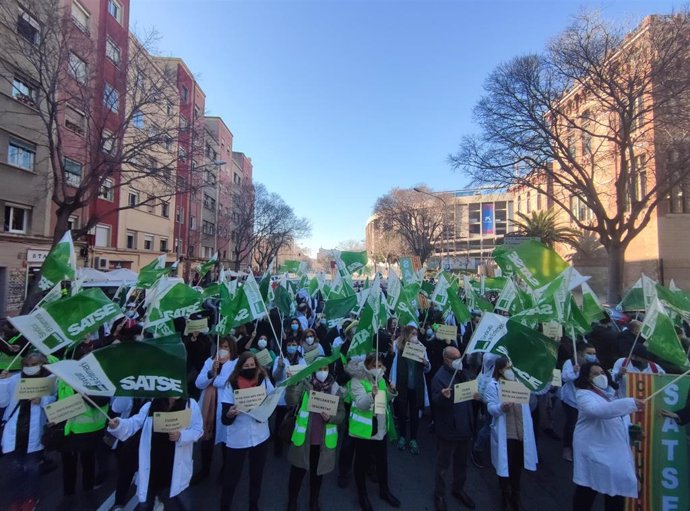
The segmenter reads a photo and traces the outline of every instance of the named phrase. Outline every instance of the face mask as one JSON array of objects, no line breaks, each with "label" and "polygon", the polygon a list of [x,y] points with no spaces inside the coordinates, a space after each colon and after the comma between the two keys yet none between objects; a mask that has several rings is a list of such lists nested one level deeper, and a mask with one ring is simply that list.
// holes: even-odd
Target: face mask
[{"label": "face mask", "polygon": [[294,355],[296,352],[297,354],[297,346],[291,345],[287,347],[287,353],[291,355]]},{"label": "face mask", "polygon": [[636,360],[631,360],[632,365],[637,368],[637,369],[642,370],[647,367],[647,363],[646,361]]},{"label": "face mask", "polygon": [[597,387],[602,390],[606,390],[608,386],[608,380],[606,376],[607,375],[601,374],[596,376],[592,379],[592,383]]},{"label": "face mask", "polygon": [[383,368],[378,368],[374,367],[374,368],[367,369],[367,372],[376,380],[378,380],[383,376],[384,370]]},{"label": "face mask", "polygon": [[222,359],[227,358],[229,355],[229,350],[224,349],[220,349],[219,351],[218,349],[218,357]]},{"label": "face mask", "polygon": [[585,354],[584,358],[586,362],[593,363],[597,361],[597,359],[596,355],[592,354]]},{"label": "face mask", "polygon": [[237,335],[236,334],[236,329],[232,328],[230,331],[230,335],[233,336]]},{"label": "face mask", "polygon": [[329,372],[326,370],[322,371],[317,371],[315,374],[316,377],[318,381],[322,383],[328,378]]},{"label": "face mask", "polygon": [[516,378],[514,373],[512,369],[509,368],[509,369],[504,370],[503,376],[504,378],[505,379],[509,381],[515,381]]},{"label": "face mask", "polygon": [[247,379],[253,379],[256,374],[256,368],[253,368],[249,369],[241,369],[240,374],[243,377]]},{"label": "face mask", "polygon": [[415,336],[410,338],[410,342],[415,343],[419,342],[418,341],[418,338]]},{"label": "face mask", "polygon": [[260,349],[265,349],[267,345],[267,340],[262,338],[261,340],[260,338],[257,344]]},{"label": "face mask", "polygon": [[433,330],[431,329],[427,329],[426,333],[427,337],[431,338],[434,334]]},{"label": "face mask", "polygon": [[37,366],[29,366],[23,367],[22,371],[25,375],[29,376],[33,376],[38,375],[41,370],[41,366],[39,365],[35,365]]},{"label": "face mask", "polygon": [[461,371],[463,367],[463,363],[461,358],[453,360],[451,365],[454,370]]},{"label": "face mask", "polygon": [[293,332],[297,332],[299,328],[299,325],[295,324],[291,324],[291,331]]},{"label": "face mask", "polygon": [[305,337],[305,341],[308,345],[312,345],[314,342],[314,337],[309,336],[311,337]]}]

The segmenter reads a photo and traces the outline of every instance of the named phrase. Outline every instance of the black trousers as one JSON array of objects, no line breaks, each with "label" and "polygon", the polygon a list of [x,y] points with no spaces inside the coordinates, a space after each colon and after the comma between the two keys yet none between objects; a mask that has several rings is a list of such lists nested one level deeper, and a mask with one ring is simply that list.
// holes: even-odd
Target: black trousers
[{"label": "black trousers", "polygon": [[86,491],[94,489],[96,466],[95,448],[93,449],[87,449],[79,451],[66,451],[61,453],[63,468],[63,491],[65,496],[74,495],[76,490],[77,468],[78,461],[81,461],[82,471],[82,488]]},{"label": "black trousers", "polygon": [[419,421],[419,408],[417,400],[417,394],[415,390],[407,390],[407,399],[403,400],[395,399],[394,406],[396,415],[398,422],[398,431],[401,437],[407,438],[407,423],[409,419],[410,432],[409,439],[416,441]]},{"label": "black trousers", "polygon": [[452,461],[453,473],[451,489],[454,492],[463,490],[467,476],[467,461],[472,444],[472,438],[456,440],[446,440],[438,437],[437,452],[437,456],[435,470],[435,486],[434,495],[440,497],[445,497],[446,493],[446,477]]},{"label": "black trousers", "polygon": [[524,465],[524,448],[523,441],[512,439],[507,439],[507,446],[509,477],[499,477],[501,488],[505,494],[508,490],[514,497],[520,494],[521,477]]},{"label": "black trousers", "polygon": [[572,448],[573,444],[573,439],[574,429],[577,422],[578,416],[578,412],[577,408],[575,408],[563,402],[562,402],[565,418],[563,433],[563,448]]},{"label": "black trousers", "polygon": [[338,463],[338,474],[342,477],[348,477],[352,469],[353,461],[355,454],[355,439],[348,434],[348,430],[346,426],[343,433],[339,456]]},{"label": "black trousers", "polygon": [[288,410],[287,406],[278,405],[275,410],[274,415],[275,419],[274,423],[274,427],[272,436],[274,445],[274,454],[281,457],[283,448],[283,443],[278,431]]},{"label": "black trousers", "polygon": [[127,498],[133,477],[138,468],[138,450],[139,438],[137,437],[123,442],[119,442],[116,448],[117,474],[117,478],[115,496],[115,505],[124,506],[127,504]]},{"label": "black trousers", "polygon": [[247,448],[237,449],[226,447],[226,457],[225,468],[223,478],[223,487],[221,495],[220,508],[221,511],[229,511],[231,506],[235,491],[241,477],[245,460],[248,456],[249,462],[249,510],[254,511],[258,509],[258,502],[261,492],[262,476],[267,454],[267,440],[253,447]]},{"label": "black trousers", "polygon": [[[592,489],[587,487],[576,485],[573,497],[573,511],[590,511],[592,508],[595,500],[599,493]],[[604,495],[604,507],[605,511],[623,511],[625,507],[625,498],[621,496],[612,496]]]},{"label": "black trousers", "polygon": [[[310,482],[310,503],[314,503],[318,502],[322,480],[323,476],[319,476],[317,473],[319,463],[321,446],[313,444],[310,448],[309,464]],[[290,471],[288,488],[289,502],[296,503],[304,477],[307,471],[305,469],[292,465]]]},{"label": "black trousers", "polygon": [[358,438],[352,438],[355,448],[354,471],[354,477],[359,495],[367,495],[366,482],[366,475],[370,464],[374,462],[376,466],[380,490],[384,490],[388,488],[387,446],[388,440],[385,436],[382,440],[366,440]]}]

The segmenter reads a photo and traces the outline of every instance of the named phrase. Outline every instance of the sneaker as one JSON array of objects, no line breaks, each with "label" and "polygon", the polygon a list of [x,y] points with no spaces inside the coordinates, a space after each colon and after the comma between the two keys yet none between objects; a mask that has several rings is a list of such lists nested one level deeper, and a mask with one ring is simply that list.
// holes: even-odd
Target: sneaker
[{"label": "sneaker", "polygon": [[400,451],[404,451],[406,447],[407,443],[405,438],[404,437],[400,437],[397,442],[397,446]]},{"label": "sneaker", "polygon": [[420,449],[418,444],[416,440],[410,440],[409,445],[411,454],[415,455],[419,455],[420,453]]},{"label": "sneaker", "polygon": [[563,449],[562,458],[567,461],[570,462],[574,461],[573,460],[573,455],[572,448],[565,448]]},{"label": "sneaker", "polygon": [[486,467],[482,461],[482,459],[481,454],[473,450],[471,452],[471,460],[475,467],[482,469]]}]

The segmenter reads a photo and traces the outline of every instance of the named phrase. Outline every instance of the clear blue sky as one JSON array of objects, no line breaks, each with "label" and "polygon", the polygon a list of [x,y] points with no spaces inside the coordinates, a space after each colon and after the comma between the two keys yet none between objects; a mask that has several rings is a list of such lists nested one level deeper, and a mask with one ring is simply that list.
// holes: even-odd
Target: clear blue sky
[{"label": "clear blue sky", "polygon": [[668,12],[680,2],[611,0],[602,2],[560,0],[522,1],[365,1],[355,0],[279,1],[132,0],[131,25],[137,30],[154,27],[160,34],[159,53],[184,58],[205,91],[207,113],[222,116],[234,134],[234,148],[253,159],[255,179],[281,195],[298,213],[312,221],[312,238],[304,241],[315,257],[318,247],[333,248],[341,241],[364,238],[364,227],[376,199],[394,186],[409,187],[425,182],[434,190],[457,189],[467,185],[463,177],[451,171],[445,160],[464,134],[474,131],[471,113],[486,75],[499,63],[522,53],[541,50],[546,42],[566,26],[571,16],[584,6],[598,7],[607,18],[631,22],[646,14]]}]

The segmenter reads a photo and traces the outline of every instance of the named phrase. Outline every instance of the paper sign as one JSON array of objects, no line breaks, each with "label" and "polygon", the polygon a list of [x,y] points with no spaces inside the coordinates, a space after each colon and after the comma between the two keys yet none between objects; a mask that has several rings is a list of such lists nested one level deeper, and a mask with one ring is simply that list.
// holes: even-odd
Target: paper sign
[{"label": "paper sign", "polygon": [[563,335],[563,328],[561,324],[554,321],[549,321],[551,322],[546,322],[542,324],[543,328],[543,334],[547,337],[557,340],[561,339]]},{"label": "paper sign", "polygon": [[309,364],[314,361],[314,360],[320,356],[320,351],[318,348],[305,352],[303,357],[306,363]]},{"label": "paper sign", "polygon": [[189,427],[191,419],[191,408],[187,408],[182,410],[174,412],[154,412],[153,417],[153,431],[157,433],[169,433],[183,430]]},{"label": "paper sign", "polygon": [[339,399],[340,399],[338,395],[333,395],[312,390],[309,397],[308,404],[308,411],[316,413],[324,413],[332,417],[337,414]]},{"label": "paper sign", "polygon": [[440,325],[436,331],[435,335],[438,339],[455,341],[457,338],[457,326],[449,325]]},{"label": "paper sign", "polygon": [[262,350],[258,351],[255,355],[259,364],[263,367],[270,366],[273,362],[273,358],[267,348]]},{"label": "paper sign", "polygon": [[81,395],[79,394],[75,394],[66,398],[59,400],[44,407],[47,419],[49,423],[57,424],[77,416],[87,411],[86,405]]},{"label": "paper sign", "polygon": [[286,369],[287,377],[290,377],[298,373],[300,370],[305,368],[307,366],[297,364],[295,365],[288,365]]},{"label": "paper sign", "polygon": [[238,410],[241,411],[247,412],[260,405],[266,397],[266,387],[262,384],[258,386],[245,389],[240,389],[234,390],[234,403]]},{"label": "paper sign", "polygon": [[557,369],[554,369],[551,384],[551,386],[556,387],[561,387],[562,385],[562,381],[561,370]]},{"label": "paper sign", "polygon": [[192,333],[199,332],[208,332],[208,318],[204,318],[196,320],[187,320],[184,335],[188,335]]},{"label": "paper sign", "polygon": [[15,397],[16,400],[27,399],[31,399],[53,394],[55,390],[56,377],[45,377],[43,378],[21,378],[16,388]]},{"label": "paper sign", "polygon": [[254,408],[250,411],[245,413],[253,418],[258,422],[267,422],[275,410],[280,400],[283,396],[286,390],[286,386],[279,386],[274,389],[259,406]]},{"label": "paper sign", "polygon": [[424,356],[426,352],[426,348],[421,343],[417,343],[407,342],[404,349],[402,356],[408,359],[419,362],[424,362],[425,359]]},{"label": "paper sign", "polygon": [[454,403],[459,403],[469,401],[474,399],[474,394],[477,393],[478,388],[476,379],[471,381],[455,384],[454,389]]},{"label": "paper sign", "polygon": [[387,396],[386,392],[379,390],[375,396],[374,409],[374,415],[382,415],[386,414],[387,406],[387,400],[386,396]]},{"label": "paper sign", "polygon": [[511,381],[501,380],[500,384],[500,398],[502,402],[526,404],[529,403],[530,393],[529,389],[519,382],[515,381]]}]

